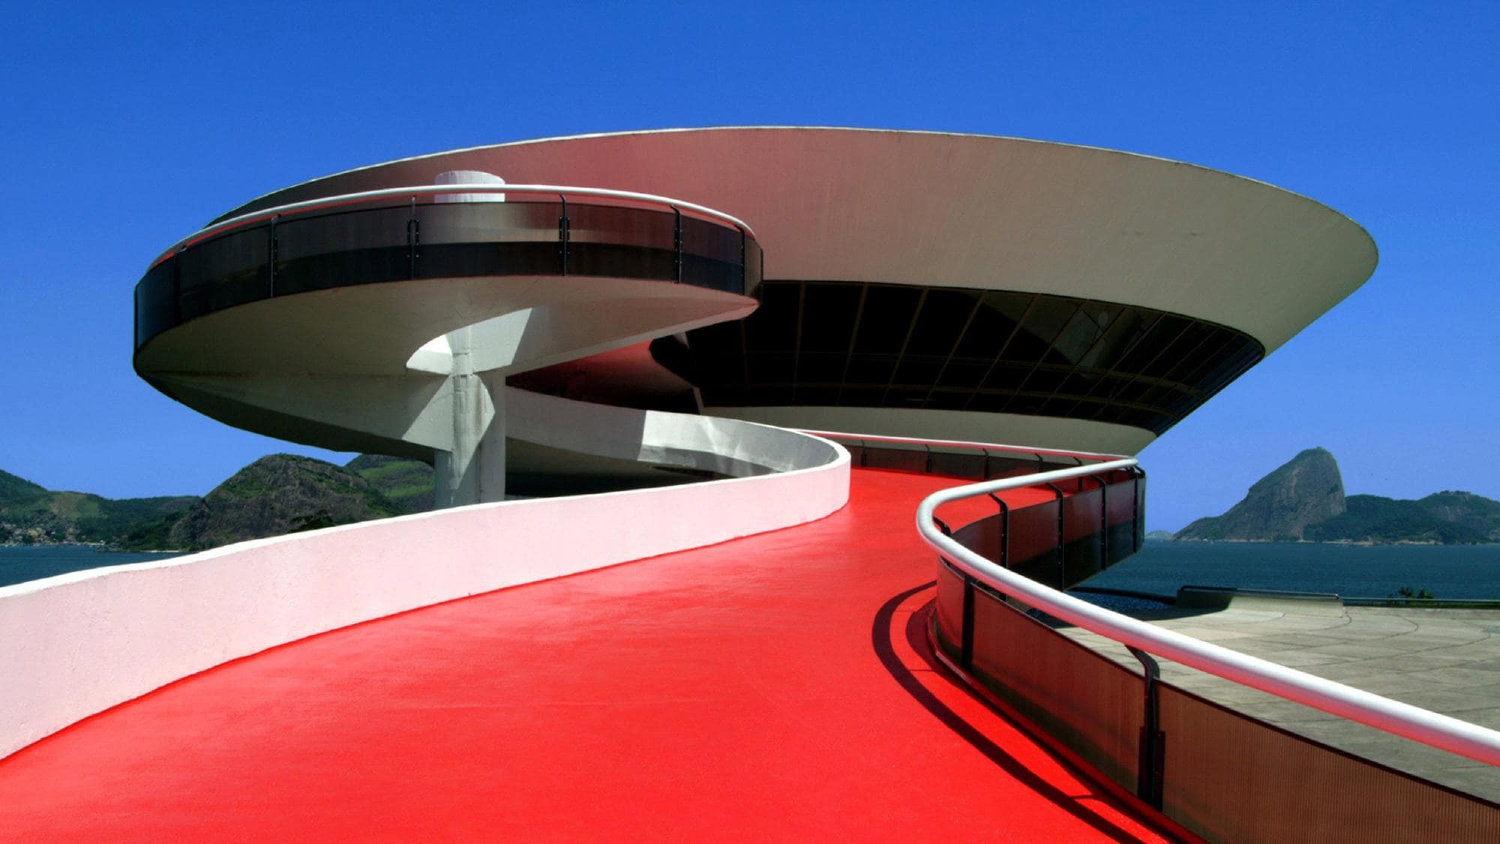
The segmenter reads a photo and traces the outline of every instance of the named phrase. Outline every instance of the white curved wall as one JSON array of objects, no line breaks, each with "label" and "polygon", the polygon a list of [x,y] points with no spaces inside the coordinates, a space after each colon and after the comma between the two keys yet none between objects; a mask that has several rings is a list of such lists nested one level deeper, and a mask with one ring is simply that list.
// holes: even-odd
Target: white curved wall
[{"label": "white curved wall", "polygon": [[[782,473],[636,491],[479,505],[248,542],[172,560],[91,570],[0,588],[0,758],[88,716],[224,662],[325,631],[443,601],[713,543],[814,520],[843,507],[848,495],[849,454],[835,444],[791,432],[760,428],[758,443],[773,452],[799,454],[800,466]],[[755,459],[769,462],[775,455],[758,450]]]}]

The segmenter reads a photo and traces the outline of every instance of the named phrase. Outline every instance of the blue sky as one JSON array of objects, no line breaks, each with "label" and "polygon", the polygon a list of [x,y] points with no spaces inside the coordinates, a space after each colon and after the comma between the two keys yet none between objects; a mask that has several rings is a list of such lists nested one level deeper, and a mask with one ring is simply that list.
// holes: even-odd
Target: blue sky
[{"label": "blue sky", "polygon": [[0,228],[6,247],[0,282],[0,468],[55,489],[83,489],[114,497],[206,492],[242,465],[270,451],[308,451],[225,427],[163,397],[135,377],[130,367],[131,289],[154,255],[221,212],[274,188],[359,165],[452,148],[582,132],[707,125],[808,124],[977,132],[1103,146],[1194,162],[1269,182],[1325,202],[1367,227],[1381,248],[1381,266],[1366,286],[1146,450],[1152,527],[1172,529],[1233,504],[1253,481],[1303,448],[1322,444],[1339,457],[1348,491],[1413,497],[1453,487],[1500,498],[1500,343],[1494,334],[1500,300],[1500,4],[946,4],[938,11],[920,4],[253,4],[221,11],[202,4],[0,4]]}]

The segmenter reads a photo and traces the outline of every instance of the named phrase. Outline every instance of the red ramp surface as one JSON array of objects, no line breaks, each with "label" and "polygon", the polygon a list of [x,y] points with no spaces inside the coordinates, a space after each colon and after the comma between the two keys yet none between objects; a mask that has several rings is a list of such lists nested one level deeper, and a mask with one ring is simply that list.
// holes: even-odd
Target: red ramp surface
[{"label": "red ramp surface", "polygon": [[261,839],[486,839],[515,835],[546,839],[1080,839],[1160,837],[934,668],[923,632],[937,563],[912,527],[916,502],[952,479],[856,470],[848,508],[810,525],[458,601],[325,634],[222,666],[101,714],[0,761],[0,838],[19,840],[216,838]]}]

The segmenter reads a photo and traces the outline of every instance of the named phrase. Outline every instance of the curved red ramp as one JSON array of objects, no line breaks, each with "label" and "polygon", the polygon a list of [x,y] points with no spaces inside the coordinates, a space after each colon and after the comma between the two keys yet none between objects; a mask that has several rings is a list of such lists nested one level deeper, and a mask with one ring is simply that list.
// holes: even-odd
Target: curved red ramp
[{"label": "curved red ramp", "polygon": [[494,838],[512,833],[545,838],[802,839],[1145,838],[1160,836],[947,679],[928,658],[923,628],[936,564],[911,525],[919,498],[953,481],[923,476],[856,470],[849,507],[815,524],[458,601],[318,636],[211,670],[85,721],[0,762],[0,837],[19,839],[314,838]]}]

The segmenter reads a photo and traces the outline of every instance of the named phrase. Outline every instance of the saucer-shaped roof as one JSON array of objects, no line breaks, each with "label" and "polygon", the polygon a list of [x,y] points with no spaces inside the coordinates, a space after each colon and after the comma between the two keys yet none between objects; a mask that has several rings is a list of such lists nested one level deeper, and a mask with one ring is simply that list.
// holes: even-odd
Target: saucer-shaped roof
[{"label": "saucer-shaped roof", "polygon": [[1253,180],[1193,165],[1124,152],[1011,138],[926,132],[790,127],[746,127],[649,131],[557,138],[474,148],[398,160],[318,179],[261,197],[225,216],[303,199],[404,185],[430,184],[439,172],[478,169],[517,183],[586,185],[679,197],[733,214],[754,227],[765,253],[764,278],[872,282],[1046,293],[1153,308],[1238,329],[1271,351],[1358,287],[1373,271],[1378,255],[1369,234],[1342,214],[1305,197]]}]

